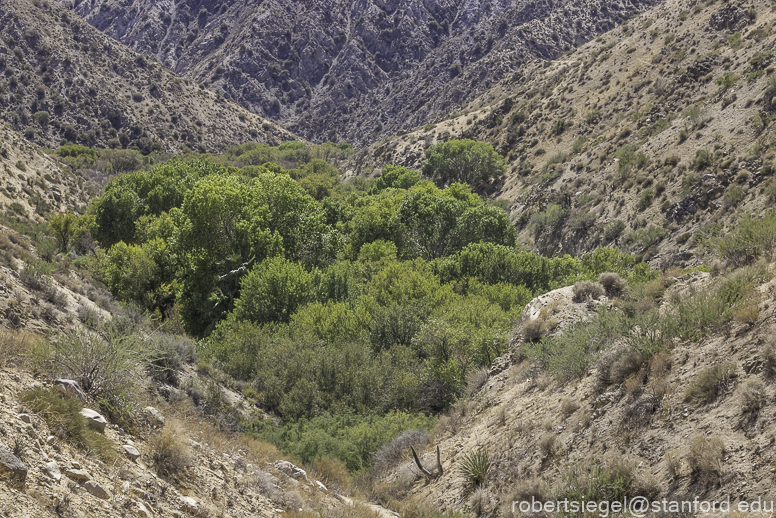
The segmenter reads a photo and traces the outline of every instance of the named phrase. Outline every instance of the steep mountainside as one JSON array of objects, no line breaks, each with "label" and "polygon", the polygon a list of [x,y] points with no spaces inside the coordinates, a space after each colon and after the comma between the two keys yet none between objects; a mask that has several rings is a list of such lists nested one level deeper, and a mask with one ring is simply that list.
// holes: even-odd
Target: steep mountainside
[{"label": "steep mountainside", "polygon": [[27,218],[37,222],[42,221],[42,216],[50,211],[62,211],[83,209],[89,201],[89,195],[83,185],[83,181],[70,172],[60,168],[52,159],[4,124],[0,123],[0,166],[2,170],[2,182],[0,182],[0,210],[23,219]]},{"label": "steep mountainside", "polygon": [[350,174],[376,174],[386,162],[418,168],[427,147],[443,140],[464,137],[488,141],[507,157],[510,169],[504,181],[481,189],[508,201],[522,241],[547,255],[580,254],[602,245],[617,245],[648,258],[659,259],[664,265],[691,260],[703,241],[697,231],[713,232],[736,221],[740,213],[760,214],[773,201],[775,160],[776,80],[774,58],[776,13],[771,3],[759,1],[737,5],[669,0],[553,62],[528,65],[520,79],[502,82],[470,105],[458,116],[376,144],[351,159]]},{"label": "steep mountainside", "polygon": [[562,0],[536,2],[521,0],[427,0],[384,0],[330,1],[258,0],[251,2],[212,0],[184,2],[141,0],[96,2],[78,0],[66,2],[94,26],[136,50],[157,59],[179,73],[204,84],[247,107],[279,121],[312,141],[346,140],[360,146],[383,136],[398,133],[446,115],[495,83],[514,74],[521,64],[535,57],[550,58],[593,37],[656,2],[644,0],[570,2]]},{"label": "steep mountainside", "polygon": [[101,147],[124,147],[136,145],[145,152],[156,149],[176,152],[185,148],[214,150],[251,140],[274,143],[293,138],[290,133],[189,80],[182,79],[152,60],[136,53],[96,30],[58,3],[44,1],[4,0],[0,18],[0,116],[32,141],[49,146],[56,146],[63,140]]}]

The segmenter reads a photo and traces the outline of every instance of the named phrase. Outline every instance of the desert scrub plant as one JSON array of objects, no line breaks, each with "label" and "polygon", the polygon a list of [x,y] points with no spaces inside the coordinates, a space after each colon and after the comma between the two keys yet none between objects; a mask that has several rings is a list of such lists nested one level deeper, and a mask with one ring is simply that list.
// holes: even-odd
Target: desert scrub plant
[{"label": "desert scrub plant", "polygon": [[429,442],[428,434],[422,430],[410,430],[404,432],[394,439],[380,448],[372,454],[373,459],[372,463],[375,474],[386,473],[406,457],[407,453],[411,447],[420,448],[426,446]]},{"label": "desert scrub plant", "polygon": [[676,449],[672,449],[665,452],[664,457],[669,475],[673,478],[675,478],[679,476],[681,472],[681,459],[680,450]]},{"label": "desert scrub plant", "polygon": [[627,281],[618,274],[614,272],[604,272],[599,275],[598,281],[603,287],[608,297],[612,298],[620,296],[624,293],[627,288]]},{"label": "desert scrub plant", "polygon": [[714,160],[713,153],[706,149],[697,149],[695,157],[693,163],[693,167],[697,170],[702,170],[712,165]]},{"label": "desert scrub plant", "polygon": [[702,372],[688,387],[685,392],[684,397],[685,402],[691,402],[705,404],[713,402],[728,389],[736,371],[736,365],[732,363],[716,365]]},{"label": "desert scrub plant", "polygon": [[459,467],[459,473],[470,483],[479,486],[486,480],[488,472],[490,468],[490,460],[487,451],[483,448],[478,448],[477,450],[465,453],[461,459]]},{"label": "desert scrub plant", "polygon": [[771,259],[776,243],[776,211],[770,210],[760,218],[749,215],[744,215],[730,232],[720,238],[711,240],[710,247],[723,259],[737,267],[752,263],[756,259],[762,256]]},{"label": "desert scrub plant", "polygon": [[695,435],[691,440],[686,456],[686,460],[693,476],[698,480],[709,482],[722,474],[722,462],[725,450],[723,441],[718,437],[707,437],[704,435]]},{"label": "desert scrub plant", "polygon": [[179,476],[189,468],[193,463],[194,459],[185,439],[181,436],[179,425],[174,421],[167,426],[151,438],[149,442],[150,448],[150,456],[155,469],[160,476],[165,477],[175,478]]},{"label": "desert scrub plant", "polygon": [[574,413],[575,411],[579,409],[579,404],[574,400],[570,398],[564,398],[561,403],[561,413],[567,417]]},{"label": "desert scrub plant", "polygon": [[633,463],[627,460],[611,460],[604,463],[597,462],[592,465],[576,464],[563,474],[562,483],[555,495],[555,499],[559,500],[584,501],[621,501],[632,493],[631,488],[634,479],[635,467]]},{"label": "desert scrub plant", "polygon": [[104,328],[102,333],[85,330],[74,330],[57,336],[52,343],[52,362],[56,370],[76,380],[87,393],[100,396],[120,393],[126,391],[141,365],[145,364],[146,351],[141,342],[135,335],[120,334],[109,328]]},{"label": "desert scrub plant", "polygon": [[79,413],[83,407],[77,399],[64,397],[52,390],[46,389],[36,389],[22,393],[21,400],[33,411],[43,417],[52,433],[62,440],[68,440],[84,451],[92,453],[105,462],[112,462],[117,456],[116,452],[111,441],[98,432],[90,428],[84,417]]},{"label": "desert scrub plant", "polygon": [[576,302],[584,302],[590,300],[597,300],[605,294],[605,289],[600,283],[591,281],[580,281],[575,283],[572,289],[573,293],[573,300]]},{"label": "desert scrub plant", "polygon": [[655,195],[655,191],[651,188],[647,188],[641,193],[639,197],[639,201],[638,205],[640,210],[644,210],[649,207],[652,203],[654,199]]},{"label": "desert scrub plant", "polygon": [[766,404],[766,391],[765,386],[760,380],[756,379],[750,379],[741,385],[738,391],[740,395],[741,405],[741,409],[744,414],[753,414],[759,411]]}]

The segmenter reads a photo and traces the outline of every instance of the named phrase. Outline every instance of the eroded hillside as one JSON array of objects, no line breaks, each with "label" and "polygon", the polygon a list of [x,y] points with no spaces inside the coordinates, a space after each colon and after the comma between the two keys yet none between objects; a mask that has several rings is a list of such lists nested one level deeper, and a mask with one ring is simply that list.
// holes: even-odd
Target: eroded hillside
[{"label": "eroded hillside", "polygon": [[98,31],[56,2],[10,0],[4,1],[0,21],[0,114],[16,131],[23,132],[29,140],[51,147],[66,141],[97,147],[137,147],[143,151],[220,150],[226,146],[251,141],[274,143],[294,138],[289,132],[198,85],[193,81],[180,78],[154,61],[136,53]]},{"label": "eroded hillside", "polygon": [[434,118],[443,117],[502,79],[510,78],[520,65],[535,57],[552,58],[651,5],[653,1],[522,2],[513,0],[456,2],[448,0],[420,2],[414,0],[307,2],[269,0],[250,4],[219,0],[190,3],[137,0],[127,3],[113,0],[99,4],[79,1],[66,2],[94,26],[143,54],[152,56],[185,76],[200,82],[256,112],[279,121],[311,141],[348,141],[360,147],[384,136],[409,130]]}]

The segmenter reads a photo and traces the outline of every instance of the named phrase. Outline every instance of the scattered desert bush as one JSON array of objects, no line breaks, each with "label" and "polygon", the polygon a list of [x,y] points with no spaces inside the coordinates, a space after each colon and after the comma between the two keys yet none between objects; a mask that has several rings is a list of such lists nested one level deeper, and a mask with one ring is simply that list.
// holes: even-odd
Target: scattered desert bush
[{"label": "scattered desert bush", "polygon": [[387,471],[393,467],[409,455],[410,446],[418,449],[425,446],[429,441],[427,433],[422,430],[410,430],[403,433],[396,438],[378,449],[373,455],[373,463],[374,471],[378,473],[382,473]]},{"label": "scattered desert bush", "polygon": [[704,435],[697,435],[691,438],[689,448],[685,458],[693,476],[697,479],[704,481],[710,481],[714,478],[719,477],[722,473],[722,462],[725,449],[722,440],[716,436],[708,437]]},{"label": "scattered desert bush", "polygon": [[591,281],[579,281],[573,287],[573,300],[576,302],[583,302],[589,300],[596,300],[605,294],[605,289],[600,283]]},{"label": "scattered desert bush", "polygon": [[669,474],[673,479],[679,476],[681,472],[681,459],[680,450],[676,449],[672,449],[665,452],[664,456]]},{"label": "scattered desert bush", "polygon": [[598,276],[598,281],[604,288],[607,295],[611,298],[623,295],[627,287],[627,281],[618,274],[613,272],[604,272]]},{"label": "scattered desert bush", "polygon": [[627,496],[634,495],[631,485],[634,479],[635,469],[635,464],[626,459],[608,460],[603,463],[598,462],[591,464],[577,464],[563,474],[563,481],[555,496],[555,500],[586,501],[621,501]]},{"label": "scattered desert bush", "polygon": [[736,365],[731,363],[726,364],[718,364],[702,372],[688,387],[685,392],[684,397],[685,401],[706,404],[714,401],[727,390],[729,384],[736,369]]},{"label": "scattered desert bush", "polygon": [[34,411],[43,417],[52,433],[62,440],[70,441],[86,452],[91,452],[105,462],[111,462],[117,457],[116,452],[111,441],[101,434],[90,427],[83,416],[79,412],[83,407],[77,399],[65,397],[52,390],[46,389],[35,389],[21,394],[22,401]]},{"label": "scattered desert bush", "polygon": [[194,458],[187,443],[187,439],[182,435],[179,427],[176,422],[171,422],[149,440],[150,450],[150,456],[155,469],[160,476],[174,478],[179,476],[185,472],[194,462]]},{"label": "scattered desert bush", "polygon": [[344,463],[342,461],[325,456],[314,459],[312,466],[312,471],[316,478],[322,481],[328,487],[334,487],[345,488],[349,486],[351,478]]},{"label": "scattered desert bush", "polygon": [[527,321],[523,327],[523,338],[527,341],[535,341],[545,336],[557,328],[558,324],[557,320],[549,316],[542,316],[541,314],[536,319]]},{"label": "scattered desert bush", "polygon": [[490,466],[490,460],[487,451],[482,448],[477,450],[465,453],[461,458],[459,466],[459,472],[467,481],[475,485],[481,485],[486,479]]},{"label": "scattered desert bush", "polygon": [[559,452],[561,448],[560,442],[557,436],[554,433],[550,432],[549,433],[540,439],[539,438],[538,444],[539,448],[545,459],[551,459],[555,457]]},{"label": "scattered desert bush", "polygon": [[760,357],[763,363],[763,373],[766,378],[770,379],[776,376],[776,350],[773,345],[769,343],[764,346],[760,353]]},{"label": "scattered desert bush", "polygon": [[745,214],[734,228],[727,234],[712,242],[712,249],[716,251],[720,257],[724,259],[734,266],[739,267],[753,262],[760,257],[771,258],[776,244],[776,211],[769,211],[761,218]]},{"label": "scattered desert bush", "polygon": [[750,379],[741,385],[738,391],[741,399],[741,408],[743,413],[750,414],[758,412],[765,404],[766,400],[766,393],[764,384],[759,379]]},{"label": "scattered desert bush", "polygon": [[564,398],[561,403],[561,411],[563,415],[567,417],[575,412],[579,408],[579,404],[574,400],[570,398]]},{"label": "scattered desert bush", "polygon": [[485,367],[481,367],[481,368],[470,371],[466,378],[467,384],[467,393],[472,394],[476,393],[484,386],[488,379],[489,374],[489,370]]},{"label": "scattered desert bush", "polygon": [[126,392],[138,370],[145,362],[146,351],[137,336],[129,334],[120,334],[111,329],[106,328],[102,334],[87,330],[73,330],[58,336],[52,341],[53,363],[55,370],[77,381],[86,392],[96,395],[116,395]]}]

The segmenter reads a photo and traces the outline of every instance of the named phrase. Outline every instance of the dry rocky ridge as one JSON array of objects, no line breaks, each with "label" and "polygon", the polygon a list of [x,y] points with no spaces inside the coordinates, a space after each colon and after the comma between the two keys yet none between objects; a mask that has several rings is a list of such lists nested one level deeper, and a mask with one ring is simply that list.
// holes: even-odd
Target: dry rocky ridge
[{"label": "dry rocky ridge", "polygon": [[[525,246],[548,255],[581,254],[602,246],[617,245],[665,267],[671,264],[697,264],[698,242],[692,236],[713,224],[733,225],[740,214],[759,214],[772,203],[771,183],[776,157],[774,126],[776,87],[773,50],[776,46],[776,13],[771,2],[758,1],[734,3],[667,0],[551,63],[537,62],[526,66],[518,80],[505,80],[467,106],[460,115],[376,143],[352,157],[347,174],[376,175],[387,162],[419,168],[426,147],[453,138],[470,138],[487,141],[508,158],[509,171],[504,180],[477,187],[480,192],[505,201]],[[546,210],[553,205],[560,209],[551,214]],[[620,165],[623,159],[631,161],[627,168]],[[707,154],[697,161],[699,151]]]},{"label": "dry rocky ridge", "polygon": [[155,150],[179,152],[185,149],[218,151],[227,146],[253,141],[275,144],[295,138],[292,134],[268,120],[246,110],[188,79],[181,78],[155,61],[135,52],[93,28],[78,16],[56,2],[45,0],[4,0],[0,20],[0,117],[32,141],[48,147],[56,147],[64,140],[93,147],[121,147],[136,146],[146,153]]},{"label": "dry rocky ridge", "polygon": [[91,24],[135,50],[156,59],[186,77],[202,83],[251,110],[278,121],[311,141],[347,141],[361,147],[385,136],[399,133],[446,116],[497,82],[519,74],[520,65],[536,57],[548,59],[591,38],[655,3],[651,0],[560,2],[535,2],[511,0],[436,0],[420,2],[416,0],[314,1],[268,0],[248,3],[220,0],[184,2],[141,0],[96,2],[67,0],[62,3],[71,7]]}]

